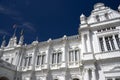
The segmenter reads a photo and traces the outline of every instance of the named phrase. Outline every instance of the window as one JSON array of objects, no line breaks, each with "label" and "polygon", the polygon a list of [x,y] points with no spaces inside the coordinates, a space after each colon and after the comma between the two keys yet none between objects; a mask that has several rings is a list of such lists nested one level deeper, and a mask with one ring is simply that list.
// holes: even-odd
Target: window
[{"label": "window", "polygon": [[99,38],[100,46],[102,51],[106,51],[104,49],[103,38]]},{"label": "window", "polygon": [[110,79],[106,79],[108,80],[112,80],[111,77]]},{"label": "window", "polygon": [[97,30],[97,32],[101,32],[101,30]]},{"label": "window", "polygon": [[9,60],[9,58],[6,58],[5,61],[8,62]]},{"label": "window", "polygon": [[109,39],[113,50],[115,50],[115,46],[113,41],[113,37],[111,36],[110,35]]},{"label": "window", "polygon": [[[115,35],[115,39],[114,40],[114,35],[110,35],[112,36],[108,36],[99,38],[100,46],[101,47],[101,51],[105,51],[105,48],[107,48],[107,51],[112,51],[117,49],[118,48],[114,45],[117,44],[119,47],[120,49],[120,42],[118,36],[119,35]],[[105,39],[105,41],[102,40]],[[107,45],[104,45],[105,44]]]},{"label": "window", "polygon": [[53,53],[52,56],[52,64],[56,63],[56,53]]},{"label": "window", "polygon": [[104,31],[106,31],[106,28],[103,28],[105,29],[101,29]]},{"label": "window", "polygon": [[31,66],[31,64],[32,56],[28,56],[24,58],[24,66]]},{"label": "window", "polygon": [[56,52],[52,54],[52,64],[59,63],[61,63],[62,59],[62,52],[60,51],[58,52]]},{"label": "window", "polygon": [[109,44],[109,39],[110,38],[106,37],[105,38],[107,49],[109,51],[111,51],[110,42]]},{"label": "window", "polygon": [[105,79],[107,80],[120,80],[120,78],[118,77],[114,77],[110,78]]},{"label": "window", "polygon": [[120,37],[119,39],[118,35],[119,34],[115,35],[115,37],[117,44],[120,50]]},{"label": "window", "polygon": [[88,71],[88,74],[89,80],[92,76],[92,70],[90,68]]},{"label": "window", "polygon": [[69,53],[69,62],[72,62],[80,60],[79,59],[79,50],[77,49],[73,50],[70,50]]},{"label": "window", "polygon": [[42,62],[41,63],[42,65],[45,64],[45,55],[42,55]]},{"label": "window", "polygon": [[28,65],[27,64],[27,61],[28,57],[27,56],[24,60],[24,66]]},{"label": "window", "polygon": [[37,65],[41,65],[40,64],[41,55],[38,55],[37,58]]},{"label": "window", "polygon": [[116,29],[116,27],[111,27],[112,29]]},{"label": "window", "polygon": [[108,27],[107,30],[110,30],[110,27]]},{"label": "window", "polygon": [[29,57],[28,66],[32,65],[31,64],[31,61],[32,57]]},{"label": "window", "polygon": [[42,55],[38,55],[37,58],[37,65],[41,65],[45,64],[46,59],[45,61],[46,57],[46,55],[44,54],[40,54]]},{"label": "window", "polygon": [[115,80],[120,80],[120,78],[115,78]]},{"label": "window", "polygon": [[58,58],[57,63],[60,63],[62,59],[62,53],[60,51],[58,54],[57,60]]},{"label": "window", "polygon": [[75,50],[75,61],[78,61],[79,51],[80,50]]},{"label": "window", "polygon": [[117,28],[115,27],[107,27],[109,28],[105,28],[97,30],[97,32],[103,32],[113,30]]}]

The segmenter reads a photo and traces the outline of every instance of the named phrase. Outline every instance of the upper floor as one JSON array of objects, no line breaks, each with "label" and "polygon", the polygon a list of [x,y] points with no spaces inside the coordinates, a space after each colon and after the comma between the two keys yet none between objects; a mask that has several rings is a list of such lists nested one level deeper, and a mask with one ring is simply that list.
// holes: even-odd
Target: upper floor
[{"label": "upper floor", "polygon": [[105,6],[103,3],[98,3],[94,5],[94,10],[92,10],[91,15],[88,17],[84,17],[86,16],[82,14],[80,17],[80,23],[81,21],[79,28],[79,34],[77,35],[71,36],[67,36],[65,35],[61,38],[52,40],[52,39],[42,42],[38,42],[37,40],[32,42],[31,44],[27,45],[23,43],[24,41],[24,36],[22,32],[21,35],[19,42],[18,40],[17,42],[17,38],[15,35],[11,37],[7,46],[5,44],[5,39],[3,39],[3,40],[0,51],[0,55],[2,59],[12,64],[17,66],[19,70],[25,71],[28,70],[32,70],[51,69],[57,69],[66,67],[71,68],[83,66],[84,62],[89,61],[94,62],[97,58],[97,60],[114,58],[119,57],[120,57],[120,6],[119,6],[117,11]]}]

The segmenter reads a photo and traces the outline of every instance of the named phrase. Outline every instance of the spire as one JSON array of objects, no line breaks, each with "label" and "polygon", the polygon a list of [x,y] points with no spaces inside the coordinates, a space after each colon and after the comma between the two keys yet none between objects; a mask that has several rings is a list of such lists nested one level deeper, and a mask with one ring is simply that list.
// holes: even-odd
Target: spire
[{"label": "spire", "polygon": [[15,37],[17,29],[17,25],[15,23],[13,26],[14,32],[13,37]]},{"label": "spire", "polygon": [[24,38],[23,33],[24,35],[24,30],[22,29],[20,34],[21,36],[20,35],[19,45],[22,45],[24,41]]},{"label": "spire", "polygon": [[6,37],[4,34],[2,44],[1,43],[1,48],[4,47],[5,47],[6,43],[5,37]]}]

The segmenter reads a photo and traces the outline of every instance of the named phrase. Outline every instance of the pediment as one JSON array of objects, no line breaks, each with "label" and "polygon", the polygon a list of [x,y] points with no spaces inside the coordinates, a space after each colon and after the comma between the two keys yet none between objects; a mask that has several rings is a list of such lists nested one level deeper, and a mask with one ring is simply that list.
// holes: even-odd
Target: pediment
[{"label": "pediment", "polygon": [[116,66],[112,68],[110,70],[103,72],[105,73],[109,73],[120,72],[120,66]]},{"label": "pediment", "polygon": [[117,66],[113,68],[109,71],[116,71],[120,70],[120,66]]}]

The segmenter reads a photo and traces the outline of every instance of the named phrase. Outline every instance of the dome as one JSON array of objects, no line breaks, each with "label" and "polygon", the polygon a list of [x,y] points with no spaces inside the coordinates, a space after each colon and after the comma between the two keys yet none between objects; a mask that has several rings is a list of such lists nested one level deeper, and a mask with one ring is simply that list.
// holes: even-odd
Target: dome
[{"label": "dome", "polygon": [[94,9],[102,7],[104,7],[104,3],[98,3],[94,5]]}]

